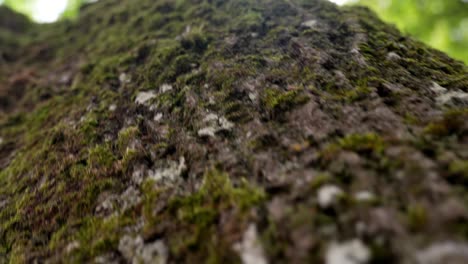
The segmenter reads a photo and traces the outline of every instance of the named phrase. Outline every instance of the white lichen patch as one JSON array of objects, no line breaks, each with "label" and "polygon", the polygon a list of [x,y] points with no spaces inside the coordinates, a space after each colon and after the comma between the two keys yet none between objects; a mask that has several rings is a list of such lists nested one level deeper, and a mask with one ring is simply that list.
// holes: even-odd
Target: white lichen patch
[{"label": "white lichen patch", "polygon": [[110,112],[114,112],[117,108],[118,107],[114,104],[111,104],[108,109]]},{"label": "white lichen patch", "polygon": [[141,201],[140,192],[132,186],[130,186],[124,191],[120,197],[119,201],[120,205],[122,211],[126,211],[126,210],[131,208],[136,205]]},{"label": "white lichen patch", "polygon": [[153,117],[153,121],[158,122],[160,122],[162,120],[163,116],[163,115],[162,113],[158,113],[154,115],[156,116]]},{"label": "white lichen patch", "polygon": [[71,242],[66,246],[65,251],[68,254],[77,249],[80,247],[80,243],[77,241],[73,241]]},{"label": "white lichen patch", "polygon": [[317,24],[318,26],[318,22],[319,21],[313,19],[306,21],[304,21],[301,25],[301,26],[309,28],[316,28]]},{"label": "white lichen patch", "polygon": [[162,168],[158,168],[154,170],[149,170],[148,173],[148,178],[158,183],[173,183],[177,182],[180,178],[182,174],[187,168],[185,162],[185,158],[181,156],[179,162],[171,161],[170,160],[167,166]]},{"label": "white lichen patch", "polygon": [[393,52],[389,52],[387,55],[387,60],[392,61],[399,61],[401,58],[397,53]]},{"label": "white lichen patch", "polygon": [[95,257],[92,263],[99,264],[114,264],[121,263],[118,261],[118,257],[116,253],[108,253]]},{"label": "white lichen patch", "polygon": [[145,105],[147,102],[156,97],[156,93],[153,91],[142,91],[144,92],[139,92],[135,100],[135,103],[140,104],[141,104]]},{"label": "white lichen patch", "polygon": [[256,226],[252,222],[248,227],[244,234],[241,242],[237,243],[233,246],[234,250],[240,254],[241,258],[243,264],[264,264],[268,263],[264,253],[264,250],[259,239]]},{"label": "white lichen patch", "polygon": [[322,208],[328,208],[335,204],[338,200],[344,193],[340,188],[334,185],[323,185],[318,191],[318,198],[317,196],[319,206]]},{"label": "white lichen patch", "polygon": [[203,128],[198,131],[198,136],[203,137],[215,137],[215,135],[217,131],[214,127],[205,127],[207,128]]},{"label": "white lichen patch", "polygon": [[426,248],[416,253],[415,257],[418,264],[434,264],[457,263],[468,263],[468,244],[449,241],[447,242],[441,242],[433,244]]},{"label": "white lichen patch", "polygon": [[436,98],[436,102],[437,101],[439,105],[447,106],[464,107],[468,106],[468,93],[467,93],[460,91],[452,91],[445,93]]},{"label": "white lichen patch", "polygon": [[123,193],[119,195],[113,194],[107,196],[95,209],[95,214],[102,217],[108,217],[122,213],[140,203],[141,199],[140,191],[134,187],[130,185]]},{"label": "white lichen patch", "polygon": [[95,214],[99,216],[107,216],[112,215],[115,211],[115,206],[118,202],[118,196],[116,195],[108,195],[95,209]]},{"label": "white lichen patch", "polygon": [[160,92],[163,93],[170,91],[174,90],[173,89],[172,85],[168,84],[162,84],[160,88]]},{"label": "white lichen patch", "polygon": [[354,198],[356,201],[361,202],[371,202],[375,200],[376,198],[376,197],[372,192],[366,191],[360,191],[356,193],[355,192]]},{"label": "white lichen patch", "polygon": [[363,264],[368,263],[371,257],[371,253],[367,246],[363,244],[361,240],[357,239],[353,239],[353,240],[342,243],[333,242],[329,247],[326,254],[326,264]]},{"label": "white lichen patch", "polygon": [[1,210],[6,207],[9,203],[9,200],[5,198],[1,199],[3,198],[0,198],[0,210]]},{"label": "white lichen patch", "polygon": [[431,87],[430,85],[430,90],[437,94],[442,94],[447,92],[447,89],[439,85],[438,83],[434,82],[433,82]]},{"label": "white lichen patch", "polygon": [[235,125],[224,117],[216,115],[217,114],[210,113],[204,118],[202,122],[202,123],[206,126],[198,130],[198,136],[203,137],[215,137],[216,133],[223,131],[229,131],[233,129]]},{"label": "white lichen patch", "polygon": [[125,84],[130,83],[131,81],[131,79],[129,75],[125,73],[121,73],[119,76],[119,79],[120,83]]},{"label": "white lichen patch", "polygon": [[467,107],[468,105],[468,93],[464,92],[460,90],[450,91],[447,89],[441,86],[435,82],[434,83],[433,81],[432,86],[429,87],[431,91],[435,93],[437,96],[435,99],[437,103],[441,106],[460,107]]},{"label": "white lichen patch", "polygon": [[151,243],[145,244],[141,236],[133,237],[129,235],[125,235],[120,239],[118,249],[122,255],[127,261],[135,264],[138,263],[142,263],[144,264],[149,263],[162,264],[167,263],[168,253],[167,247],[162,240],[157,240]]},{"label": "white lichen patch", "polygon": [[135,184],[140,185],[143,181],[145,179],[144,175],[145,171],[145,168],[143,166],[139,166],[133,171],[132,176],[132,180]]},{"label": "white lichen patch", "polygon": [[257,98],[257,94],[253,92],[250,92],[248,95],[249,99],[253,102],[255,102]]}]

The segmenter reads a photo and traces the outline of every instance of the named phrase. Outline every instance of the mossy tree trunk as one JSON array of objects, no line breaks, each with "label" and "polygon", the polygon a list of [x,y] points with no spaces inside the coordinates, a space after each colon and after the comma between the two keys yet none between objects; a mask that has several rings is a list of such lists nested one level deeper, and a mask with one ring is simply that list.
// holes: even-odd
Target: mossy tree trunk
[{"label": "mossy tree trunk", "polygon": [[468,219],[468,71],[465,65],[398,32],[363,7],[338,7],[324,0],[157,0],[103,0],[83,7],[79,20],[37,26],[1,6],[0,12],[0,263],[65,262],[202,263],[206,262],[283,263],[364,263],[369,262],[438,263],[448,258],[467,261]]}]

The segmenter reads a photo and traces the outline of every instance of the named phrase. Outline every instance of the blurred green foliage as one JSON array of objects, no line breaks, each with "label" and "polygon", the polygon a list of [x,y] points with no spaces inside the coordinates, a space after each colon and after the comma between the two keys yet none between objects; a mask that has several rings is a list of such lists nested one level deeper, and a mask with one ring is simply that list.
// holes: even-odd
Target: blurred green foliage
[{"label": "blurred green foliage", "polygon": [[34,7],[39,3],[40,4],[56,5],[61,1],[66,1],[66,8],[60,16],[63,19],[73,18],[77,16],[80,7],[84,2],[88,2],[85,0],[50,0],[41,2],[37,0],[0,0],[0,4],[4,4],[15,10],[28,16],[33,20],[36,11]]},{"label": "blurred green foliage", "polygon": [[450,55],[463,61],[468,64],[468,0],[358,0],[358,3],[369,7],[379,14],[383,20],[395,24],[401,30],[412,35],[435,48],[445,51]]}]

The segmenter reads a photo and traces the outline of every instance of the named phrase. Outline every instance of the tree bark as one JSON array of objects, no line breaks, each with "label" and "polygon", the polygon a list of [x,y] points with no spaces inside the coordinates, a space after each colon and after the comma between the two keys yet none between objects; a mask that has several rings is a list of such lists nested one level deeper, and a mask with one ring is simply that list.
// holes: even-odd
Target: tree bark
[{"label": "tree bark", "polygon": [[64,21],[49,25],[36,25],[0,6],[0,263],[58,262],[135,263],[268,263],[443,263],[468,260],[467,190],[468,178],[468,74],[467,66],[401,33],[392,26],[382,22],[364,7],[338,7],[324,0],[180,0],[103,0],[83,6],[78,21]]}]

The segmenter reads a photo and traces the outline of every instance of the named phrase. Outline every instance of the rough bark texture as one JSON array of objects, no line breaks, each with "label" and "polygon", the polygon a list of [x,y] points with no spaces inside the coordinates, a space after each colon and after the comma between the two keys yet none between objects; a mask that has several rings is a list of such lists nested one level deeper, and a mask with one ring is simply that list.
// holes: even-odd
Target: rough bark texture
[{"label": "rough bark texture", "polygon": [[78,21],[39,26],[0,6],[0,263],[44,262],[223,263],[377,263],[466,263],[468,243],[468,71],[465,65],[402,34],[363,7],[339,7],[322,0],[103,0],[84,7]]}]

